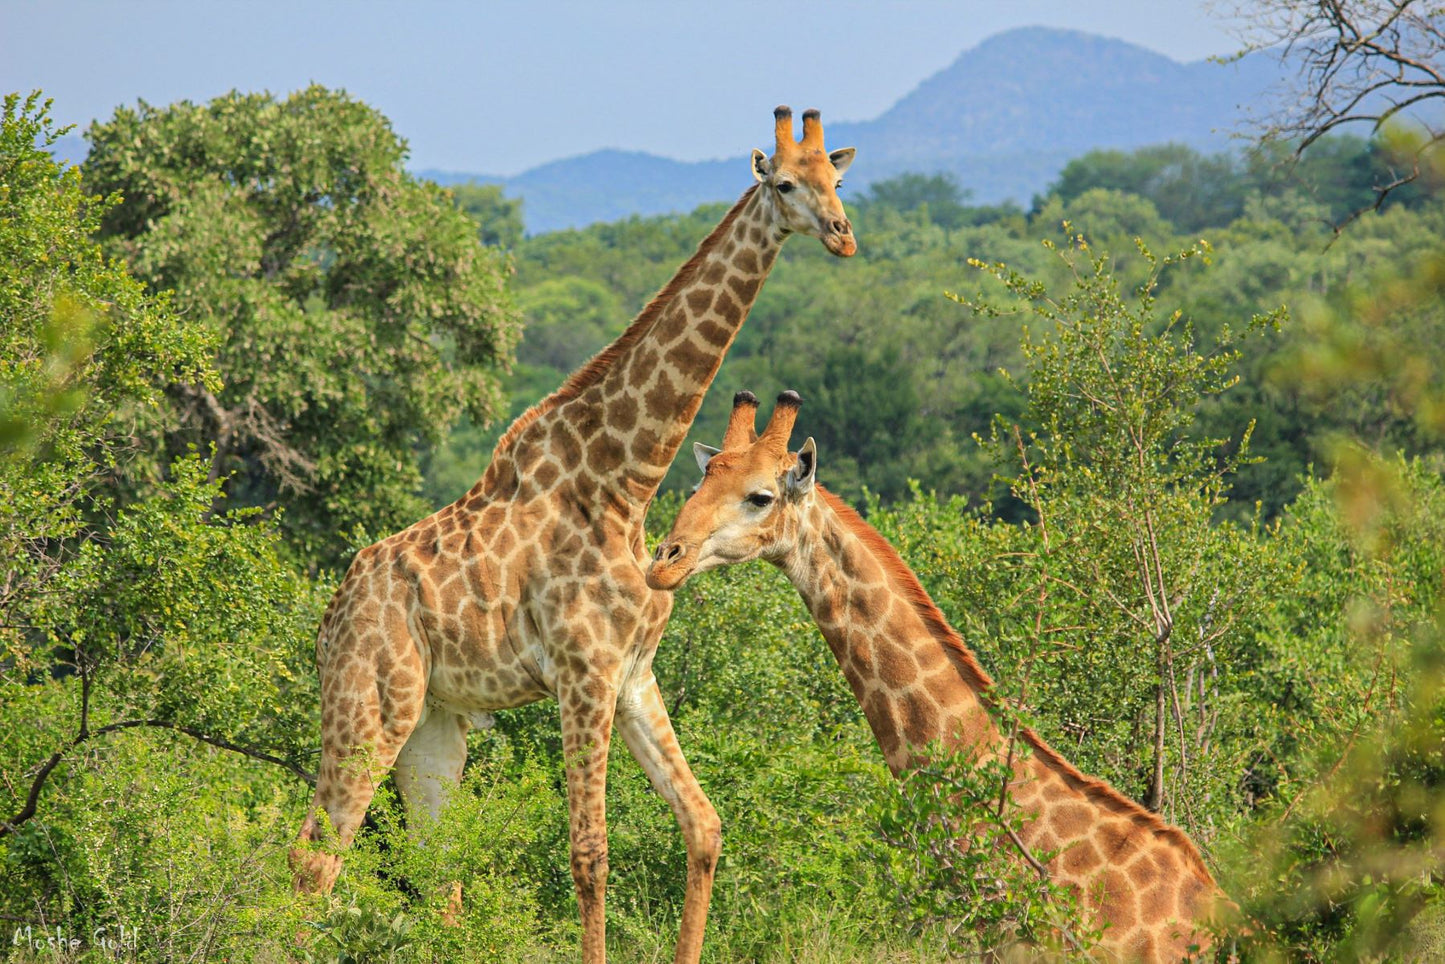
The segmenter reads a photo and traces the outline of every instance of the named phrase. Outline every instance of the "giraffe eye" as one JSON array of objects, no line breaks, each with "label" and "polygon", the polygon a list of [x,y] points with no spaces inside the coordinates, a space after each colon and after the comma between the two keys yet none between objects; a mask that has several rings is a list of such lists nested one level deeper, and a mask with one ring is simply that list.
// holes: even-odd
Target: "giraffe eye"
[{"label": "giraffe eye", "polygon": [[835,185],[835,191],[840,190],[843,185],[843,180],[839,179]]},{"label": "giraffe eye", "polygon": [[764,491],[759,491],[748,496],[746,500],[749,504],[759,508],[763,508],[768,506],[774,501],[775,497],[772,493]]},{"label": "giraffe eye", "polygon": [[791,181],[780,181],[776,186],[777,192],[784,194],[791,192],[794,186]]}]

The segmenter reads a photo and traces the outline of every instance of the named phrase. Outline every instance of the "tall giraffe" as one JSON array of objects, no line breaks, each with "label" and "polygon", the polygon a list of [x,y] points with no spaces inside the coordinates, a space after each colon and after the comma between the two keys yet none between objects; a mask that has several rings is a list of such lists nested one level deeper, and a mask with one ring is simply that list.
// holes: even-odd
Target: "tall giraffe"
[{"label": "tall giraffe", "polygon": [[[791,110],[774,111],[776,148],[771,158],[753,150],[751,165],[756,181],[622,335],[520,418],[504,433],[480,482],[457,502],[357,554],[323,618],[316,645],[321,682],[323,751],[315,798],[290,859],[299,891],[330,890],[341,868],[338,850],[350,844],[379,781],[392,766],[410,819],[437,814],[464,767],[468,726],[490,722],[489,713],[553,696],[559,701],[570,820],[571,867],[582,917],[584,962],[605,961],[606,767],[613,724],[681,825],[688,852],[687,886],[676,961],[698,961],[720,840],[720,819],[684,760],[650,666],[673,599],[647,588],[643,517],[785,239],[794,232],[817,237],[835,256],[852,256],[857,244],[836,191],[855,151],[825,151],[819,112],[804,112],[802,141],[794,140]],[[323,810],[339,847],[307,846],[330,838]]]},{"label": "tall giraffe", "polygon": [[[762,436],[755,434],[756,398],[739,392],[721,450],[695,446],[705,476],[656,552],[646,578],[654,589],[674,590],[693,573],[761,557],[780,567],[799,591],[843,671],[894,774],[909,768],[931,742],[1004,754],[1007,741],[988,712],[993,682],[890,544],[840,499],[816,484],[816,447],[810,437],[795,455],[786,447],[801,401],[794,392],[783,393]],[[1015,762],[1010,792],[1026,819],[1020,838],[1030,852],[1057,851],[1047,868],[1051,878],[1075,890],[1087,914],[1104,928],[1101,949],[1126,960],[1179,961],[1193,946],[1209,944],[1205,923],[1220,892],[1189,837],[1101,781],[1080,772],[1032,731],[1024,728],[1018,738],[1033,751]]]}]

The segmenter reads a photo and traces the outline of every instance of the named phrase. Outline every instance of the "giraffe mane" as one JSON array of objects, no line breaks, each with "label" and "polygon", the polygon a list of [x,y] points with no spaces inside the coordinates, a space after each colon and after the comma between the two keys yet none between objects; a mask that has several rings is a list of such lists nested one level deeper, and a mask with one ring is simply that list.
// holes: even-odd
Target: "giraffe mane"
[{"label": "giraffe mane", "polygon": [[493,451],[493,459],[512,444],[523,431],[540,417],[600,381],[619,355],[627,350],[646,334],[681,290],[694,280],[703,262],[729,230],[741,211],[756,193],[758,185],[754,184],[746,190],[714,229],[705,237],[691,257],[647,304],[620,336],[566,378],[558,389],[535,404],[517,418],[498,441]]},{"label": "giraffe mane", "polygon": [[[984,705],[991,710],[998,704],[991,695],[995,684],[956,629],[952,627],[913,571],[901,557],[895,547],[843,500],[820,485],[817,491],[850,532],[868,548],[912,606],[932,637],[950,653],[966,684],[973,688]],[[1069,786],[1108,811],[1145,827],[1156,836],[1166,838],[1183,851],[1195,874],[1212,886],[1215,882],[1194,842],[1181,830],[1120,792],[1105,780],[1085,774],[1060,754],[1030,727],[1020,726],[1018,736],[1049,769],[1059,774]]]}]

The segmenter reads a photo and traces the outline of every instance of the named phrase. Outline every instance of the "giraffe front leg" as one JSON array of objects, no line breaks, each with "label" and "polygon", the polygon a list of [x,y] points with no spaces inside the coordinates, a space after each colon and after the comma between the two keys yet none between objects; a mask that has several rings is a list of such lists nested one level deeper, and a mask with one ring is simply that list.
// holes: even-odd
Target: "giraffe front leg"
[{"label": "giraffe front leg", "polygon": [[608,851],[605,805],[605,790],[609,744],[616,703],[616,687],[608,680],[595,676],[559,682],[558,697],[561,709],[561,727],[568,793],[571,869],[578,900],[583,932],[582,961],[586,964],[605,964],[605,893],[608,870]]},{"label": "giraffe front leg", "polygon": [[[353,737],[345,736],[335,742],[325,742],[313,801],[298,837],[298,844],[289,852],[288,861],[294,876],[294,890],[299,893],[330,893],[342,867],[341,854],[315,846],[319,844],[335,844],[335,850],[344,850],[350,845],[380,782],[393,763],[407,733],[384,732],[378,724],[358,727],[345,727],[348,734],[356,733],[355,742],[342,742]],[[380,716],[367,706],[363,724],[370,724]],[[330,831],[320,818],[324,812]]]},{"label": "giraffe front leg", "polygon": [[680,748],[655,679],[650,676],[624,695],[618,701],[618,729],[632,754],[645,771],[657,792],[669,803],[684,836],[688,854],[687,881],[682,921],[675,953],[675,964],[697,964],[700,958],[712,887],[722,844],[720,818],[691,771]]},{"label": "giraffe front leg", "polygon": [[[396,660],[389,674],[378,673],[377,659],[336,658],[335,665],[322,669],[322,755],[315,794],[295,847],[288,853],[296,892],[330,892],[341,869],[342,859],[336,851],[349,846],[381,781],[418,724],[423,712],[423,694],[420,685],[420,662],[413,652],[409,659]],[[336,847],[323,849],[314,845],[335,843]],[[331,834],[320,816],[324,812]]]}]

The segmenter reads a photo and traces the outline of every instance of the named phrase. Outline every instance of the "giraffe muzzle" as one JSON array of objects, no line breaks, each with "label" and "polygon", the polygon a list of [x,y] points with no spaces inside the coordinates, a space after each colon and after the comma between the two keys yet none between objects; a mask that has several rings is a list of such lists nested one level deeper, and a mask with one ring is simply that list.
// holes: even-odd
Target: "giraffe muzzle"
[{"label": "giraffe muzzle", "polygon": [[646,581],[650,588],[661,591],[668,591],[677,588],[693,571],[696,555],[694,549],[677,541],[666,541],[659,545],[646,573]]},{"label": "giraffe muzzle", "polygon": [[828,226],[828,231],[822,235],[821,240],[827,250],[834,255],[840,257],[851,257],[857,252],[857,245],[851,227],[851,223],[845,219],[831,221]]}]

